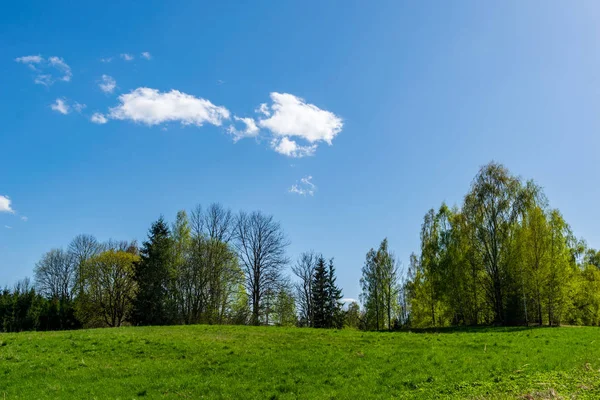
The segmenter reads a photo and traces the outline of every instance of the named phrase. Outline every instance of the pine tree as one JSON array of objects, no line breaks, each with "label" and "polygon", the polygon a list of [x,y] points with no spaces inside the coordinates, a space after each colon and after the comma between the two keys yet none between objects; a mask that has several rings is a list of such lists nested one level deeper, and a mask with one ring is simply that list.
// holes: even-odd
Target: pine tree
[{"label": "pine tree", "polygon": [[312,298],[313,308],[313,327],[318,328],[326,328],[327,326],[329,310],[328,295],[329,276],[325,260],[322,256],[319,256],[317,262],[314,275],[312,292],[313,300]]},{"label": "pine tree", "polygon": [[344,314],[342,310],[343,303],[339,302],[343,297],[341,289],[337,287],[336,283],[335,268],[333,263],[333,259],[330,259],[328,272],[327,283],[327,328],[336,328],[341,329],[344,324]]},{"label": "pine tree", "polygon": [[172,240],[170,236],[170,231],[162,216],[151,226],[148,239],[144,244],[141,250],[141,260],[136,266],[135,275],[138,291],[134,304],[134,321],[141,325],[163,325],[170,322],[167,305],[167,290],[170,276],[169,272],[172,259]]}]

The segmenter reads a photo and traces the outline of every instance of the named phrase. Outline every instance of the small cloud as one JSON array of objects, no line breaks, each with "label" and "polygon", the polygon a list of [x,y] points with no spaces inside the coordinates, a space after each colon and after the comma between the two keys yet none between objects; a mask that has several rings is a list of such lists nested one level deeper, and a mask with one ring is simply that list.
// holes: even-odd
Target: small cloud
[{"label": "small cloud", "polygon": [[241,118],[234,115],[234,121],[242,122],[246,127],[242,130],[237,129],[234,125],[230,125],[227,130],[229,134],[234,135],[234,143],[246,137],[254,137],[258,135],[259,129],[256,124],[253,118]]},{"label": "small cloud", "polygon": [[316,144],[304,146],[299,145],[294,141],[286,137],[279,140],[276,138],[271,141],[271,147],[278,153],[289,157],[296,158],[300,158],[314,155],[316,150],[317,146]]},{"label": "small cloud", "polygon": [[116,83],[115,79],[105,74],[103,75],[102,75],[100,83],[98,84],[101,90],[105,93],[113,93],[116,87]]},{"label": "small cloud", "polygon": [[121,55],[120,53],[120,57],[126,61],[132,61],[134,58],[134,56],[130,54],[126,53],[122,53]]},{"label": "small cloud", "polygon": [[[56,80],[60,81],[69,82],[72,77],[72,72],[70,66],[61,58],[56,56],[52,56],[46,59],[40,55],[31,55],[16,58],[15,61],[29,66],[30,69],[37,72],[37,73],[34,79],[34,83],[48,86],[52,85]],[[60,73],[60,76],[56,76],[52,73],[53,69]]]},{"label": "small cloud", "polygon": [[46,74],[38,74],[34,79],[34,83],[39,84],[46,86],[50,86],[54,81],[53,80],[52,75]]},{"label": "small cloud", "polygon": [[349,303],[358,302],[356,299],[352,298],[343,298],[342,297],[341,302],[345,303]]},{"label": "small cloud", "polygon": [[50,65],[59,70],[63,72],[63,77],[59,79],[68,83],[71,79],[72,75],[71,68],[65,63],[63,59],[55,56],[48,58]]},{"label": "small cloud", "polygon": [[217,85],[222,85],[226,82],[224,81],[220,79],[216,81]]},{"label": "small cloud", "polygon": [[101,113],[96,112],[90,117],[91,122],[98,124],[104,124],[108,122],[108,119]]},{"label": "small cloud", "polygon": [[260,113],[268,117],[271,115],[268,105],[266,103],[262,103],[255,111],[256,113]]},{"label": "small cloud", "polygon": [[106,58],[102,58],[101,57],[100,62],[105,63],[110,63],[113,59],[112,57],[108,57]]},{"label": "small cloud", "polygon": [[76,112],[81,113],[87,106],[86,104],[82,104],[82,103],[75,102],[72,107]]},{"label": "small cloud", "polygon": [[28,56],[25,56],[16,58],[15,61],[21,63],[25,64],[31,67],[35,70],[35,64],[39,64],[43,62],[44,60],[42,56],[40,55],[32,55]]},{"label": "small cloud", "polygon": [[57,98],[55,102],[55,103],[50,106],[52,110],[56,111],[64,115],[68,114],[70,110],[70,108],[68,104],[67,104],[65,100],[58,98]]},{"label": "small cloud", "polygon": [[14,214],[15,211],[11,208],[11,199],[7,196],[0,195],[0,213],[3,212]]},{"label": "small cloud", "polygon": [[313,197],[317,189],[316,185],[312,183],[313,176],[307,176],[302,178],[299,183],[292,185],[288,192],[304,196],[308,195]]},{"label": "small cloud", "polygon": [[21,220],[24,222],[27,222],[28,221],[28,217],[26,216],[21,216]]},{"label": "small cloud", "polygon": [[142,52],[141,55],[141,57],[147,60],[150,60],[152,57],[150,53],[148,52]]},{"label": "small cloud", "polygon": [[3,226],[7,229],[12,229],[12,227],[7,225],[5,225]]}]

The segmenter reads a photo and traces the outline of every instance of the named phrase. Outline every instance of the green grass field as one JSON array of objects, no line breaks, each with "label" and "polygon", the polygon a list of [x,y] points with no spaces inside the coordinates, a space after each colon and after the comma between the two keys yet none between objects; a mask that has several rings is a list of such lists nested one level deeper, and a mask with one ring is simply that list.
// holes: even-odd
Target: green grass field
[{"label": "green grass field", "polygon": [[436,399],[441,398],[493,399],[500,398],[600,398],[600,330],[595,328],[497,329],[476,329],[438,333],[396,333],[227,326],[174,326],[169,327],[125,328],[36,333],[0,334],[0,399],[53,399],[226,398],[290,399],[299,398],[333,399],[396,398]]}]

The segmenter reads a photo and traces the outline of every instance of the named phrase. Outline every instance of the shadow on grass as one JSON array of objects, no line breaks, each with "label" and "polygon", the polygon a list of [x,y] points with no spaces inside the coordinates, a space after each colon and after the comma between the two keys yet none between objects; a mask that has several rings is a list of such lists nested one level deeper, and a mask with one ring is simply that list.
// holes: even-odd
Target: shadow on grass
[{"label": "shadow on grass", "polygon": [[391,333],[397,332],[424,333],[438,333],[442,334],[457,333],[498,333],[517,332],[529,330],[547,329],[551,329],[555,327],[543,326],[536,326],[469,326],[449,327],[427,328],[403,328],[392,331],[381,331],[382,333],[386,332]]}]

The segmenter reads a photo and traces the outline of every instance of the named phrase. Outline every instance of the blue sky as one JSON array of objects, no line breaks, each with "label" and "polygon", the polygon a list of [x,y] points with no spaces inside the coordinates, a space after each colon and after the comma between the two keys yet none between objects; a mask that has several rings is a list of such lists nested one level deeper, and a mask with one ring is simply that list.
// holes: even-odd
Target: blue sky
[{"label": "blue sky", "polygon": [[338,278],[346,297],[358,298],[360,272],[366,252],[385,238],[405,266],[410,252],[418,250],[420,225],[426,210],[443,202],[459,205],[480,165],[496,159],[523,178],[533,178],[544,187],[553,207],[559,207],[577,235],[586,239],[591,246],[600,247],[599,167],[600,87],[600,9],[595,2],[512,1],[502,2],[301,1],[227,2],[145,2],[143,6],[112,2],[39,2],[8,3],[0,16],[0,106],[3,111],[0,132],[0,195],[10,198],[11,211],[0,212],[0,286],[32,274],[33,265],[46,250],[66,245],[78,233],[92,233],[100,239],[143,239],[151,222],[161,214],[173,221],[177,210],[217,201],[235,210],[261,210],[277,217],[292,243],[288,253],[293,260],[301,251],[313,249],[337,260]]}]

